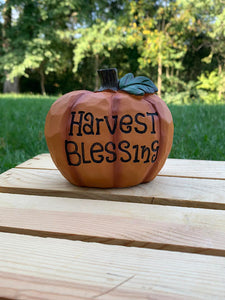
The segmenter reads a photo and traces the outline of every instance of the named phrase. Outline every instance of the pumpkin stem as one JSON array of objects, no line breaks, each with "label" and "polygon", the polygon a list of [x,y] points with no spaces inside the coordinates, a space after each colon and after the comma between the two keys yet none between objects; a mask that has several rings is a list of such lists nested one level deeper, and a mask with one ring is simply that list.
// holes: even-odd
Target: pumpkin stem
[{"label": "pumpkin stem", "polygon": [[118,90],[118,82],[119,82],[118,78],[117,69],[115,68],[111,68],[109,69],[102,69],[98,70],[98,74],[100,79],[101,85],[100,89],[97,91],[102,91],[107,89],[114,90]]}]

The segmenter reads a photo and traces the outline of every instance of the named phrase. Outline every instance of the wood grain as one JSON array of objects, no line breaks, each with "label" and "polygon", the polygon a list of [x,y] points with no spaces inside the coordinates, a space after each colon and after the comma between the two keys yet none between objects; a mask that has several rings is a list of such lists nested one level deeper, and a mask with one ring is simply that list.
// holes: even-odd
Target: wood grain
[{"label": "wood grain", "polygon": [[225,258],[193,254],[127,247],[106,245],[48,238],[43,238],[1,233],[0,238],[1,268],[0,279],[0,296],[13,299],[99,299],[103,300],[120,299],[224,299],[225,289]]},{"label": "wood grain", "polygon": [[48,153],[44,153],[39,155],[38,155],[16,166],[16,168],[20,168],[37,169],[43,169],[56,170],[57,169],[54,163],[51,158],[50,154]]},{"label": "wood grain", "polygon": [[225,180],[217,180],[190,178],[167,177],[161,176],[156,177],[152,182],[129,188],[117,189],[98,189],[77,187],[71,184],[56,170],[50,170],[26,169],[14,168],[0,175],[0,192],[30,194],[55,196],[72,197],[98,199],[131,202],[170,205],[193,207],[211,208],[216,209],[225,209]]},{"label": "wood grain", "polygon": [[26,195],[0,194],[0,231],[51,237],[58,237],[67,239],[91,241],[112,244],[178,251],[201,253],[215,255],[225,256],[225,211],[191,208],[129,203],[106,201],[52,197],[45,197]]},{"label": "wood grain", "polygon": [[[205,160],[177,159],[167,159],[166,163],[160,172],[158,176],[169,176],[182,177],[214,179],[218,179],[225,180],[225,161],[209,161]],[[49,153],[44,153],[33,158],[17,166],[17,168],[43,169],[56,170],[56,167],[53,162],[51,158]]]},{"label": "wood grain", "polygon": [[214,161],[202,160],[180,159],[167,159],[167,160],[164,166],[161,171],[160,170],[159,176],[171,176],[182,177],[199,178],[218,179],[225,180],[225,161]]}]

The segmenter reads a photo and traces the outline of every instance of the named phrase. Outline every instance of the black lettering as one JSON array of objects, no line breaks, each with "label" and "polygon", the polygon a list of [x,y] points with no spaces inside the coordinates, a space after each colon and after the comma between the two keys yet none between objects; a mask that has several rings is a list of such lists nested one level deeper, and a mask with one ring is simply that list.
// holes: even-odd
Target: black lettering
[{"label": "black lettering", "polygon": [[111,145],[112,145],[112,149],[115,150],[116,147],[114,143],[112,142],[108,142],[105,146],[105,151],[110,154],[112,154],[112,156],[111,160],[109,156],[106,156],[106,161],[110,163],[114,162],[117,158],[116,152],[109,149],[108,147]]},{"label": "black lettering", "polygon": [[83,132],[88,135],[94,135],[93,127],[94,121],[94,117],[92,113],[88,112],[89,113],[86,113],[84,117],[85,121],[89,121],[90,119],[90,124],[84,124],[83,127]]},{"label": "black lettering", "polygon": [[141,133],[142,134],[146,132],[147,130],[147,125],[143,122],[142,122],[139,120],[138,119],[139,115],[141,117],[145,117],[145,115],[141,113],[137,113],[135,116],[135,122],[140,125],[144,127],[142,130],[141,130],[136,127],[134,127],[134,128],[137,133]]},{"label": "black lettering", "polygon": [[104,156],[102,155],[98,155],[97,158],[98,156],[98,160],[95,156],[94,158],[94,153],[99,153],[103,151],[104,149],[102,145],[99,143],[97,142],[93,144],[92,145],[90,150],[91,158],[95,163],[100,163],[104,160]]},{"label": "black lettering", "polygon": [[150,162],[149,157],[150,159],[150,148],[145,146],[146,145],[141,146],[142,149],[141,154],[141,159],[144,159],[144,156],[147,150],[147,157],[145,161],[143,162],[146,163]]},{"label": "black lettering", "polygon": [[91,163],[91,161],[90,160],[86,160],[85,157],[85,145],[83,141],[81,144],[82,159],[83,163],[86,164]]},{"label": "black lettering", "polygon": [[[131,154],[129,153],[130,152],[124,149],[128,149],[130,147],[130,143],[127,141],[121,141],[118,145],[118,149],[123,152],[127,154],[126,155],[129,157],[126,159],[122,157],[119,159],[123,162],[129,162],[131,159]],[[122,147],[124,144],[124,148]]]},{"label": "black lettering", "polygon": [[[124,115],[123,115],[120,120],[120,130],[124,133],[130,133],[132,129],[132,127],[130,126],[133,122],[133,118],[128,114]],[[128,118],[129,120],[127,122],[123,119]],[[123,125],[124,126],[126,126],[125,130],[124,128]]]},{"label": "black lettering", "polygon": [[100,122],[103,122],[105,120],[101,118],[96,118],[96,124],[97,130],[96,131],[96,135],[100,135],[100,125],[99,127]]},{"label": "black lettering", "polygon": [[155,121],[154,116],[158,116],[158,113],[157,112],[151,113],[147,113],[149,112],[145,113],[148,115],[146,116],[151,116],[152,122],[152,129],[151,134],[155,134],[156,133],[155,128]]},{"label": "black lettering", "polygon": [[139,162],[141,161],[138,159],[138,154],[139,146],[138,145],[134,145],[133,148],[134,149],[136,149],[135,154],[135,159],[133,161],[134,163]]},{"label": "black lettering", "polygon": [[[79,166],[81,162],[81,157],[79,153],[78,152],[78,147],[76,143],[72,141],[69,141],[65,140],[65,150],[67,158],[68,164],[72,166]],[[71,145],[73,149],[72,150],[68,148],[71,148]],[[73,158],[71,161],[71,154]],[[73,163],[72,161],[73,159]]]},{"label": "black lettering", "polygon": [[104,118],[105,120],[110,133],[113,134],[114,134],[116,129],[117,125],[118,116],[116,115],[117,116],[112,116],[112,118],[114,121],[113,127],[112,129],[109,123],[108,116],[104,116]]},{"label": "black lettering", "polygon": [[75,121],[75,118],[76,112],[71,112],[72,117],[71,120],[70,129],[69,136],[73,136],[73,129],[74,125],[78,125],[79,127],[78,126],[78,131],[77,136],[82,136],[82,131],[81,133],[82,126],[83,114],[86,112],[82,111],[77,112],[80,114],[80,119],[79,121]]},{"label": "black lettering", "polygon": [[[151,147],[152,151],[156,153],[156,154],[153,155],[151,159],[151,161],[153,164],[156,160],[158,155],[159,143],[159,142],[160,141],[156,140],[152,143]],[[155,148],[154,145],[157,144],[157,145]]]}]

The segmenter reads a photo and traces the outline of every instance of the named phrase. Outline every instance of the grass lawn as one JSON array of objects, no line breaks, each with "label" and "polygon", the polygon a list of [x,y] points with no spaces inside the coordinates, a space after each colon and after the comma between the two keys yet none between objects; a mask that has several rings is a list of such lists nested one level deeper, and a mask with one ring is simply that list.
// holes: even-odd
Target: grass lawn
[{"label": "grass lawn", "polygon": [[[45,117],[52,103],[55,101],[56,97],[30,96],[21,95],[17,96],[9,95],[0,95],[0,173],[40,153],[48,152],[47,146],[45,141],[44,132]],[[207,160],[225,160],[225,105],[171,105],[169,106],[173,116],[175,129],[173,147],[169,157],[174,158],[200,159]]]}]

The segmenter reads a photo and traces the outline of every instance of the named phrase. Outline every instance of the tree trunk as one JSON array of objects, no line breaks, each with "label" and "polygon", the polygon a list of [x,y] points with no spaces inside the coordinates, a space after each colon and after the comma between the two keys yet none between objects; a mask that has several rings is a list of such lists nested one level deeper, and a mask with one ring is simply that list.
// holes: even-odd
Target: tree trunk
[{"label": "tree trunk", "polygon": [[99,77],[97,72],[99,68],[99,57],[98,53],[95,57],[95,91],[97,91],[99,89],[100,85]]},{"label": "tree trunk", "polygon": [[[11,28],[11,21],[12,17],[11,16],[12,14],[10,1],[8,0],[6,0],[2,11],[3,19],[2,35],[2,39],[3,41],[2,46],[4,53],[7,53],[9,50],[10,45],[9,44],[9,40],[8,35],[9,31]],[[5,80],[3,84],[3,93],[19,93],[19,77],[15,77],[12,82],[9,80],[7,72],[5,72]]]},{"label": "tree trunk", "polygon": [[[222,88],[223,87],[219,86],[218,93],[218,99],[221,100],[222,96]],[[223,64],[219,63],[218,67],[218,71],[219,77],[222,73],[222,65]]]},{"label": "tree trunk", "polygon": [[169,67],[166,67],[166,78],[169,78],[170,76],[169,71]]},{"label": "tree trunk", "polygon": [[41,91],[42,95],[46,95],[45,84],[45,75],[42,67],[41,67],[39,72],[40,74],[40,81]]},{"label": "tree trunk", "polygon": [[157,80],[158,84],[158,93],[159,97],[161,97],[162,81],[162,60],[161,53],[159,53],[158,58],[158,82]]},{"label": "tree trunk", "polygon": [[11,26],[11,6],[9,2],[9,0],[6,0],[4,6],[3,11],[2,9],[3,21],[2,33],[3,41],[3,49],[6,53],[9,47],[8,31],[10,30]]},{"label": "tree trunk", "polygon": [[15,79],[11,82],[8,78],[7,80],[7,76],[6,74],[6,79],[3,84],[3,93],[19,93],[19,80],[20,78],[18,76],[13,78]]}]

